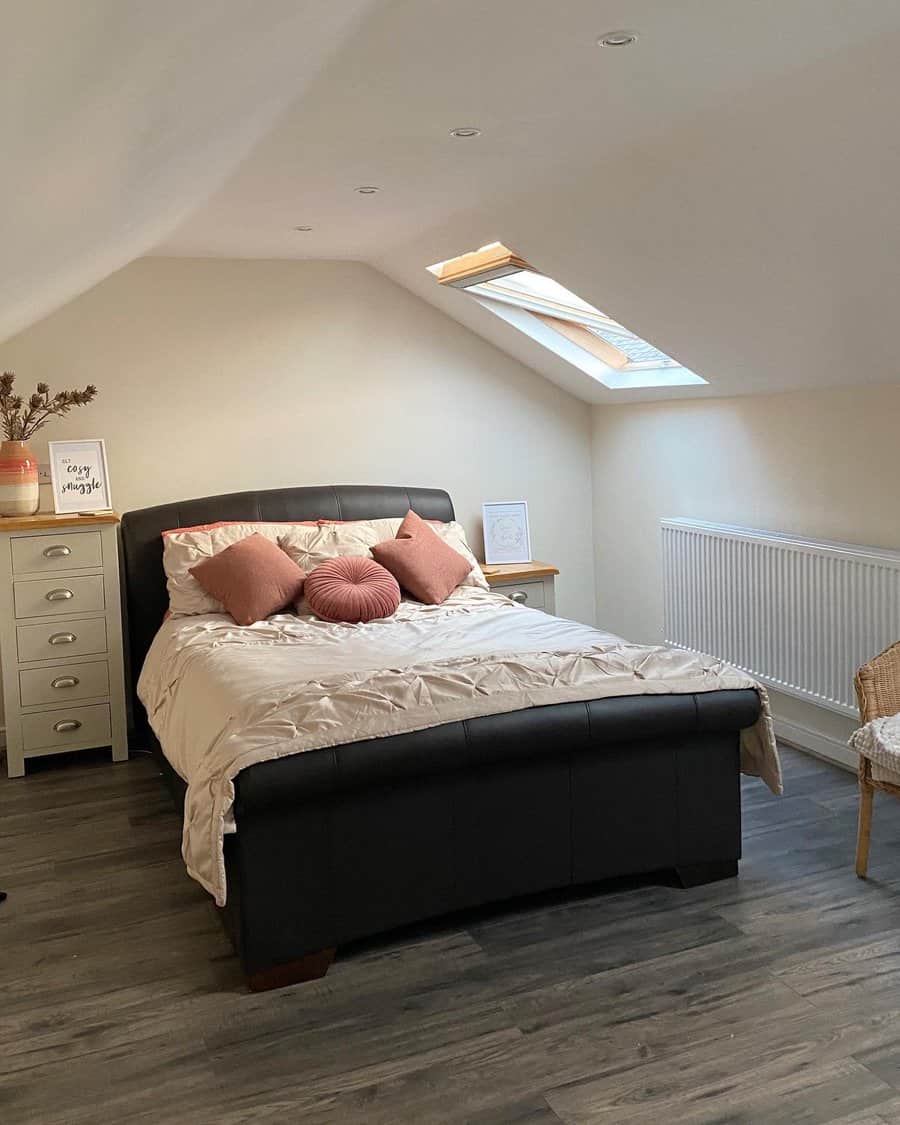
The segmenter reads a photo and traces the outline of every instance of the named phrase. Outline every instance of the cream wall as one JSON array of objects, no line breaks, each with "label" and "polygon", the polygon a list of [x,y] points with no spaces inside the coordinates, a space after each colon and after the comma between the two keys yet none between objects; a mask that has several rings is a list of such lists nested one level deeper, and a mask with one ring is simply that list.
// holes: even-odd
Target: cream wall
[{"label": "cream wall", "polygon": [[[898,503],[897,428],[900,417],[900,386],[593,408],[594,513],[598,622],[638,641],[656,642],[662,639],[663,616],[659,521],[663,517],[686,517],[900,549],[900,507]],[[784,697],[775,698],[776,715],[841,743],[852,728],[850,721]]]},{"label": "cream wall", "polygon": [[[34,447],[43,458],[47,438],[103,436],[107,441],[114,503],[120,509],[245,488],[340,482],[434,485],[448,488],[477,551],[480,547],[481,501],[525,497],[529,502],[535,555],[559,564],[558,606],[561,614],[588,621],[598,622],[637,641],[657,642],[663,633],[658,519],[683,516],[900,548],[900,514],[896,501],[896,426],[900,411],[900,386],[589,408],[365,265],[339,262],[234,261],[150,258],[136,262],[53,315],[0,346],[0,366],[17,370],[24,387],[42,379],[54,386],[98,384],[99,400],[42,432]],[[782,697],[776,701],[779,716],[840,743],[852,724]]]},{"label": "cream wall", "polygon": [[326,483],[412,484],[447,488],[478,552],[483,500],[521,498],[529,501],[534,555],[559,565],[558,604],[563,615],[594,620],[589,408],[365,265],[345,262],[238,261],[150,258],[137,261],[35,326],[0,345],[0,366],[16,370],[24,387],[44,379],[54,388],[95,383],[101,391],[96,402],[43,431],[33,446],[42,459],[47,438],[106,438],[113,500],[119,510],[232,490]]}]

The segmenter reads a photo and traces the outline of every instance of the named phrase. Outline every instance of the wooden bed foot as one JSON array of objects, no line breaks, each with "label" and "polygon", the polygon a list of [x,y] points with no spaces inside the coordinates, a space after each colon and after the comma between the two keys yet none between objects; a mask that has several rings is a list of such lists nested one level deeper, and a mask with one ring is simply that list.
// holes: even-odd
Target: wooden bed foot
[{"label": "wooden bed foot", "polygon": [[689,888],[737,876],[738,872],[738,860],[729,860],[727,861],[715,861],[697,864],[676,866],[676,874],[683,888]]},{"label": "wooden bed foot", "polygon": [[250,990],[254,992],[267,991],[321,978],[325,976],[335,956],[336,948],[330,947],[311,953],[299,959],[250,974],[247,978]]}]

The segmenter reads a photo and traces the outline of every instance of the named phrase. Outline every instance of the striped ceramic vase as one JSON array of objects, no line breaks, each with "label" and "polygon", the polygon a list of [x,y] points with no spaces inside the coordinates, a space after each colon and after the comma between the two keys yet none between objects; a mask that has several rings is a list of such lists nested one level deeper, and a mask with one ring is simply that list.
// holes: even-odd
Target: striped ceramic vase
[{"label": "striped ceramic vase", "polygon": [[39,490],[37,461],[32,454],[27,442],[18,440],[4,440],[0,445],[0,516],[8,517],[34,514],[39,506]]}]

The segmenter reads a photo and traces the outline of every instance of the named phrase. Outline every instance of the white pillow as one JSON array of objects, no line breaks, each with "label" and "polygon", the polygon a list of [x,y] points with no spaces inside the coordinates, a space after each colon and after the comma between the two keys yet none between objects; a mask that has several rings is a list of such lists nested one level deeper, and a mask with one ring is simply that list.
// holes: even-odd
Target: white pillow
[{"label": "white pillow", "polygon": [[190,569],[203,560],[219,553],[240,540],[254,534],[260,534],[276,543],[287,527],[296,534],[297,542],[311,545],[317,540],[328,541],[330,528],[281,523],[254,523],[224,522],[195,528],[177,528],[163,533],[163,567],[166,575],[169,598],[169,611],[172,616],[179,616],[226,612],[222,604],[209,595],[190,573]]},{"label": "white pillow", "polygon": [[[371,546],[395,537],[402,520],[398,517],[339,523],[323,521],[314,527],[303,523],[225,522],[190,528],[178,528],[163,533],[163,565],[167,581],[170,615],[178,616],[226,612],[222,605],[208,594],[190,573],[190,569],[203,560],[221,552],[234,543],[253,534],[261,534],[279,544],[299,566],[308,573],[327,559],[341,555],[353,555],[371,558]],[[471,570],[462,585],[489,588],[479,565],[468,545],[463,527],[455,521],[447,523],[429,523],[436,533],[470,562]]]},{"label": "white pillow", "polygon": [[456,520],[446,523],[429,524],[433,529],[445,542],[469,561],[471,568],[470,573],[461,585],[479,587],[486,590],[490,588],[479,563],[468,545],[464,529]]},{"label": "white pillow", "polygon": [[[371,558],[371,546],[395,538],[402,521],[400,517],[322,525],[321,530],[333,529],[333,537],[310,542],[301,534],[305,529],[294,526],[282,531],[278,539],[279,544],[299,566],[308,572],[326,558],[338,555],[354,555]],[[478,562],[468,545],[463,527],[455,521],[445,523],[429,521],[429,526],[449,545],[469,562],[471,569],[462,585],[489,588]]]}]

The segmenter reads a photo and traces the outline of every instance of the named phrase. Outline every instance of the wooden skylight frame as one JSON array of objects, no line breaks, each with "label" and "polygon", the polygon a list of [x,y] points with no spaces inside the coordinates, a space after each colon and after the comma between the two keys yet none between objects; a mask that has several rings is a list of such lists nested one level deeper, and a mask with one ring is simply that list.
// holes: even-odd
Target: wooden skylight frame
[{"label": "wooden skylight frame", "polygon": [[534,317],[579,347],[587,351],[617,371],[624,371],[629,367],[630,359],[628,355],[580,324],[538,312],[531,312]]},{"label": "wooden skylight frame", "polygon": [[436,273],[439,284],[462,288],[484,283],[514,273],[525,271],[537,272],[534,267],[511,250],[500,243],[492,243],[479,249],[445,261],[432,268]]},{"label": "wooden skylight frame", "polygon": [[427,267],[442,286],[467,290],[477,302],[559,356],[612,389],[703,384],[707,381],[537,268],[504,244],[496,242]]}]

